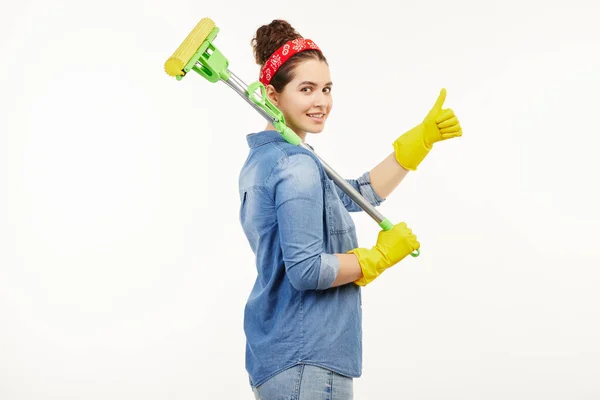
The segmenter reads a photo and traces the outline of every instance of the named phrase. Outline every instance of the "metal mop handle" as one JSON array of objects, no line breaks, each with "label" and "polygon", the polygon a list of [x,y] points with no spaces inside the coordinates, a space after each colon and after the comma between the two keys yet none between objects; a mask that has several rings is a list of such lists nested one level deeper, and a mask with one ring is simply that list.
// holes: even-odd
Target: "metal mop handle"
[{"label": "metal mop handle", "polygon": [[[298,146],[310,151],[317,157],[323,166],[327,174],[333,181],[339,187],[369,215],[381,226],[383,224],[386,225],[389,221],[374,207],[351,185],[343,178],[304,142],[300,142]],[[238,77],[230,71],[227,72],[231,75],[228,80],[222,81],[225,83],[240,95],[245,100],[257,110],[266,120],[274,125],[279,123],[276,117],[272,116],[261,107],[251,100],[248,86]],[[382,226],[387,231],[393,224],[388,228]]]},{"label": "metal mop handle", "polygon": [[[210,18],[203,18],[186,38],[173,54],[165,63],[165,72],[180,81],[189,71],[193,70],[212,83],[222,81],[232,88],[246,101],[270,122],[288,143],[300,146],[314,154],[323,166],[328,176],[357,204],[378,223],[383,230],[390,230],[395,225],[380,213],[352,186],[338,174],[309,147],[299,137],[295,132],[285,125],[285,120],[281,111],[271,103],[261,82],[255,82],[248,86],[228,69],[229,62],[219,49],[214,46],[213,41],[220,30]],[[421,253],[418,249],[410,255],[416,257]],[[260,88],[261,96],[257,97],[256,93]]]}]

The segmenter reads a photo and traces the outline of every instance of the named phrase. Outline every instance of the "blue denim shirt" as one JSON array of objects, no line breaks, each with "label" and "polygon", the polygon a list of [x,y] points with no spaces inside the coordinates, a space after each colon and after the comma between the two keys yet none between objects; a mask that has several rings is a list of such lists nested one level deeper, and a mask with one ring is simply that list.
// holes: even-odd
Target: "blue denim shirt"
[{"label": "blue denim shirt", "polygon": [[[246,135],[250,151],[239,175],[240,221],[254,255],[257,277],[244,309],[244,329],[246,336],[246,366],[252,386],[257,386],[281,371],[297,364],[313,364],[350,377],[359,377],[362,372],[362,339],[361,288],[353,283],[331,288],[339,269],[339,262],[334,253],[344,253],[358,246],[354,223],[349,213],[363,210],[329,178],[318,159],[308,150],[289,144],[275,131],[265,131]],[[369,173],[365,172],[360,178],[347,180],[375,207],[384,200],[371,188]]]}]

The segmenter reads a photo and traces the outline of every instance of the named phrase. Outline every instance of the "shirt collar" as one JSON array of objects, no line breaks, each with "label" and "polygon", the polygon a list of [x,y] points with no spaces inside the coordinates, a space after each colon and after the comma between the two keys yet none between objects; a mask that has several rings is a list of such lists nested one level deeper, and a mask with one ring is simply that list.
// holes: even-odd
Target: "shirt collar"
[{"label": "shirt collar", "polygon": [[265,144],[271,142],[285,142],[285,140],[280,133],[274,130],[268,130],[246,135],[247,143],[250,148],[254,148]]},{"label": "shirt collar", "polygon": [[[254,148],[265,144],[271,142],[287,142],[281,135],[278,131],[274,130],[267,130],[246,135],[247,143],[250,148]],[[305,142],[305,144],[309,147],[314,151],[314,147],[309,144]]]}]

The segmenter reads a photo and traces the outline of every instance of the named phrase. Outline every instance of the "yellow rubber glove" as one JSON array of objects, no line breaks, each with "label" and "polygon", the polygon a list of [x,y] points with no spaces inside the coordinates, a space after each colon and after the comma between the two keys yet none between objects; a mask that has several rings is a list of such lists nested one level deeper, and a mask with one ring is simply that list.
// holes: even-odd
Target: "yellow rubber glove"
[{"label": "yellow rubber glove", "polygon": [[414,251],[420,248],[420,244],[408,226],[403,222],[396,225],[391,229],[387,231],[380,231],[376,245],[370,249],[362,248],[358,248],[348,251],[348,253],[354,253],[358,258],[363,273],[363,277],[353,282],[360,286],[365,286],[376,278],[388,268],[394,265]]},{"label": "yellow rubber glove", "polygon": [[431,149],[434,143],[440,141],[456,137],[462,136],[462,129],[458,120],[454,113],[451,109],[442,109],[446,96],[446,89],[442,89],[436,102],[423,121],[423,122],[402,135],[394,141],[393,145],[397,161],[406,169],[414,171]]}]

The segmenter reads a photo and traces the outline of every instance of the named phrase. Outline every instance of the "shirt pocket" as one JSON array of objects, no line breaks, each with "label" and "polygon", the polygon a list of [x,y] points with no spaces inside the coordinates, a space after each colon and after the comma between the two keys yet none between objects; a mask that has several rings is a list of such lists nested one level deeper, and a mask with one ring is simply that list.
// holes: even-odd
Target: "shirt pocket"
[{"label": "shirt pocket", "polygon": [[331,180],[327,178],[325,188],[325,197],[327,218],[328,232],[333,235],[340,234],[345,234],[350,232],[354,232],[355,228],[354,222],[350,214],[347,210],[339,197],[335,187],[335,183]]}]

